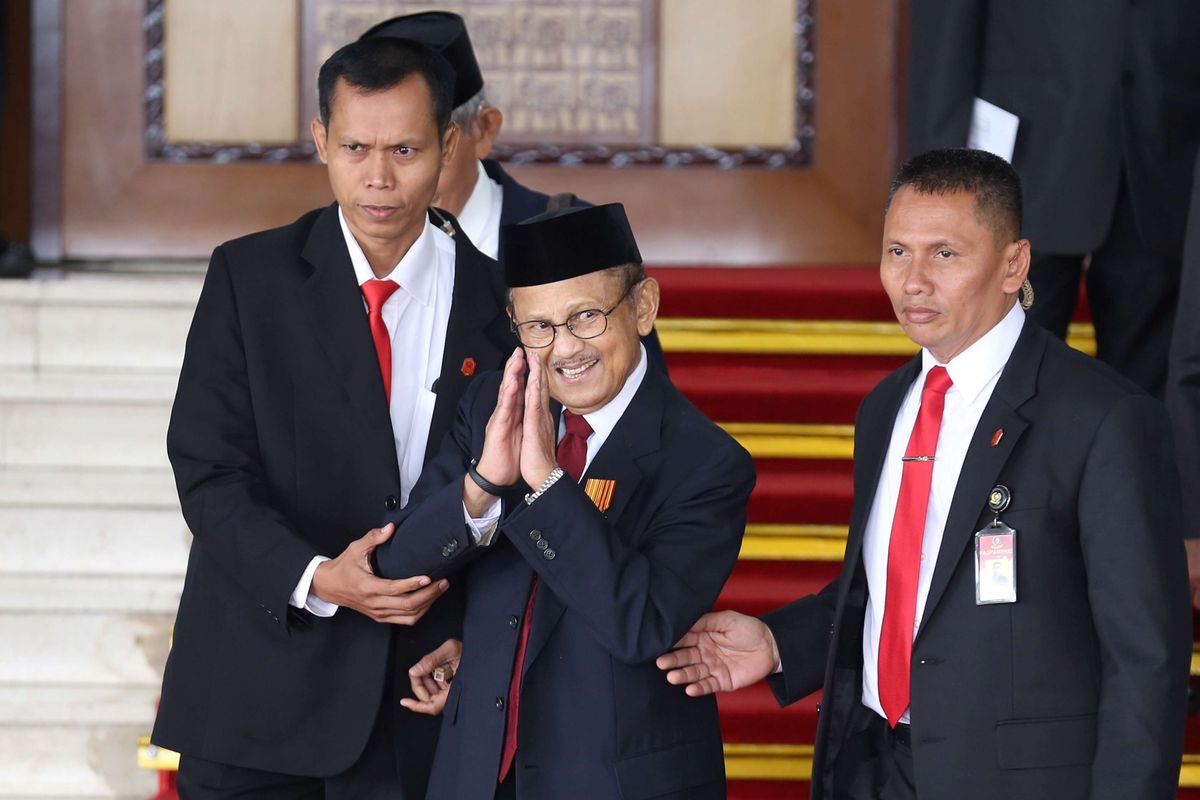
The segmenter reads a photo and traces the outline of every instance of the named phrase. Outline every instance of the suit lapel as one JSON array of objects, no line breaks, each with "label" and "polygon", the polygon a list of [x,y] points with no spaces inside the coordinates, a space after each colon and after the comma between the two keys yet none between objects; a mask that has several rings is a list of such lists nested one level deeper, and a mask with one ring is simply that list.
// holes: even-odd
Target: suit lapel
[{"label": "suit lapel", "polygon": [[895,422],[908,389],[920,374],[921,359],[919,355],[887,379],[887,384],[882,387],[881,408],[879,412],[861,416],[854,443],[854,498],[844,562],[851,565],[860,557],[865,529],[880,481]]},{"label": "suit lapel", "polygon": [[435,388],[436,398],[425,455],[426,464],[436,453],[453,422],[459,401],[475,374],[500,368],[516,343],[500,298],[496,295],[491,276],[498,270],[497,264],[476,250],[451,214],[439,212],[455,226],[455,272],[452,302],[439,377]]},{"label": "suit lapel", "polygon": [[[642,384],[585,473],[581,485],[591,478],[614,480],[614,490],[611,503],[604,515],[611,522],[617,521],[645,475],[637,460],[660,450],[664,393],[661,376],[656,370],[647,369]],[[526,669],[536,659],[565,610],[565,604],[552,592],[540,590],[535,606],[525,664]]]},{"label": "suit lapel", "polygon": [[[1029,423],[1018,411],[1036,392],[1037,375],[1045,348],[1045,334],[1032,321],[1026,320],[1023,330],[973,434],[953,496],[923,615],[926,620],[935,609],[975,532],[989,493]],[[993,432],[1003,428],[1004,436],[996,446],[992,446]]]},{"label": "suit lapel", "polygon": [[334,373],[338,375],[350,403],[363,423],[365,434],[358,446],[365,447],[375,462],[390,465],[391,469],[398,471],[393,434],[383,384],[363,302],[334,203],[317,217],[300,256],[314,269],[302,288],[303,300],[318,331],[318,339]]}]

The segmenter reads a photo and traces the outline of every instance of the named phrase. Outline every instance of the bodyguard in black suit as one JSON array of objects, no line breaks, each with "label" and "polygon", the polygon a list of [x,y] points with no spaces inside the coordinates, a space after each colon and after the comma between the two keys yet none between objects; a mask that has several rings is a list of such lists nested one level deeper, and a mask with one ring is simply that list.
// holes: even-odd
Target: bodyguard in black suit
[{"label": "bodyguard in black suit", "polygon": [[[905,332],[925,350],[882,382],[862,403],[855,428],[855,498],[842,574],[824,590],[756,620],[733,612],[705,616],[675,651],[659,660],[672,683],[687,683],[694,694],[735,689],[768,676],[779,702],[787,704],[823,688],[812,777],[812,798],[893,798],[1001,800],[1016,798],[1168,800],[1176,795],[1191,637],[1179,536],[1179,497],[1166,416],[1161,405],[1107,367],[1074,351],[1023,317],[1016,298],[1028,266],[1029,241],[1019,238],[1020,198],[1016,176],[1004,161],[989,154],[963,150],[928,152],[900,168],[886,217],[881,275]],[[912,449],[930,408],[943,418],[918,453]],[[899,651],[883,647],[890,629],[902,631]],[[914,495],[922,502],[914,526],[905,525]],[[921,474],[926,482],[920,495],[906,491]],[[917,549],[904,550],[915,533]]]},{"label": "bodyguard in black suit", "polygon": [[1200,5],[1192,0],[1055,0],[913,0],[908,103],[909,152],[966,145],[974,97],[980,97],[1020,117],[1012,163],[1021,177],[1026,200],[1026,232],[1036,248],[1030,275],[1038,299],[1030,315],[1062,338],[1075,308],[1084,258],[1092,257],[1087,273],[1088,300],[1095,320],[1099,357],[1154,395],[1162,396],[1179,274],[1190,173],[1200,137]]},{"label": "bodyguard in black suit", "polygon": [[[506,274],[513,289],[510,310],[525,349],[515,351],[504,371],[481,380],[466,393],[453,432],[423,475],[410,506],[391,518],[400,525],[391,540],[375,552],[381,575],[450,573],[468,588],[460,664],[456,647],[424,660],[411,674],[427,704],[405,703],[445,713],[428,797],[443,800],[602,798],[724,798],[722,749],[715,702],[695,699],[663,681],[652,663],[715,601],[737,558],[754,471],[749,455],[680,395],[648,362],[638,337],[650,329],[658,306],[658,286],[645,276],[622,208],[618,204],[553,212],[505,229]],[[458,667],[447,693],[446,675]]]},{"label": "bodyguard in black suit", "polygon": [[[517,223],[546,211],[570,206],[581,207],[591,205],[569,193],[551,196],[526,187],[508,175],[497,161],[488,157],[503,126],[503,112],[488,100],[483,77],[463,19],[452,12],[429,11],[395,17],[374,26],[360,38],[395,37],[417,41],[442,54],[454,69],[456,78],[452,119],[461,131],[460,145],[442,172],[433,204],[459,218],[461,226],[479,250],[503,263],[500,233],[501,226]],[[668,367],[656,332],[652,331],[642,339],[652,364],[665,373]],[[501,271],[497,269],[493,274],[493,282],[499,301],[503,304],[506,289]]]},{"label": "bodyguard in black suit", "polygon": [[[434,452],[475,372],[498,367],[514,341],[487,280],[492,264],[463,237],[448,238],[426,219],[441,163],[453,149],[456,133],[448,123],[452,74],[442,59],[419,45],[387,41],[352,44],[326,61],[321,74],[322,119],[314,122],[314,135],[338,202],[283,227],[222,244],[214,252],[190,333],[167,441],[184,515],[194,535],[153,742],[182,753],[179,782],[182,798],[423,798],[437,730],[428,718],[401,709],[408,682],[391,678],[458,630],[462,599],[441,582],[382,580],[363,567],[377,539],[358,539],[412,488],[401,472],[422,456],[403,448],[391,416],[399,404],[431,403],[426,451]],[[431,290],[429,306],[449,307],[446,328],[416,331],[429,344],[445,333],[439,369],[413,397],[397,398],[410,376],[385,377],[356,272],[359,264],[375,279],[420,254],[409,275],[452,276],[452,291]],[[397,324],[422,303],[414,296]],[[396,355],[417,342],[396,339]]]}]

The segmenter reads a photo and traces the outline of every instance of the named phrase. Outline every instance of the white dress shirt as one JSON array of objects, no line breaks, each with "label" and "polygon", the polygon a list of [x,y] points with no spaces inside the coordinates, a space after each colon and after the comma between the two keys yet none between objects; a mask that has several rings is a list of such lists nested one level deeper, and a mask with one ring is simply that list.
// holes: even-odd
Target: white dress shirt
[{"label": "white dress shirt", "polygon": [[[1020,335],[1026,315],[1018,304],[987,333],[944,366],[954,384],[947,392],[936,452],[923,538],[913,636],[919,630],[949,511],[968,447],[999,377]],[[885,718],[878,694],[878,653],[886,593],[888,553],[901,480],[903,457],[917,417],[926,374],[939,363],[927,349],[922,351],[922,371],[908,390],[895,421],[884,464],[865,529],[862,554],[868,585],[868,597],[863,635],[863,703]],[[899,721],[908,724],[910,716],[907,709]]]},{"label": "white dress shirt", "polygon": [[[616,396],[601,408],[582,416],[593,430],[588,438],[584,469],[580,476],[586,473],[594,458],[608,438],[625,412],[645,377],[648,362],[645,347],[639,344],[639,361]],[[497,498],[489,506],[480,518],[472,518],[464,505],[464,513],[473,530],[477,542],[489,544],[501,514],[501,501]],[[560,413],[557,438],[560,442],[566,432],[565,417]]]},{"label": "white dress shirt", "polygon": [[502,187],[488,176],[481,162],[477,161],[477,181],[458,219],[461,228],[478,250],[493,259],[497,259],[499,244],[499,232],[503,198]]},{"label": "white dress shirt", "polygon": [[[440,375],[454,287],[455,246],[452,238],[427,221],[420,235],[394,268],[383,280],[391,280],[401,286],[384,303],[380,312],[391,342],[392,378],[389,410],[401,482],[400,505],[405,506],[422,469],[436,398],[432,386]],[[290,599],[292,606],[305,608],[319,616],[331,616],[337,606],[310,595],[312,577],[318,565],[328,558],[318,555],[307,567]],[[339,207],[339,220],[359,287],[376,277],[362,249],[352,234]]]}]

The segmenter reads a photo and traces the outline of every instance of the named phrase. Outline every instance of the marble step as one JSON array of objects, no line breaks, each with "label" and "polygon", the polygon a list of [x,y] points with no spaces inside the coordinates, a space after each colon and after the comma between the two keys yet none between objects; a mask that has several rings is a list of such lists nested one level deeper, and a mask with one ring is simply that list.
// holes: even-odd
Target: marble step
[{"label": "marble step", "polygon": [[150,576],[73,574],[59,569],[38,575],[0,572],[0,642],[4,642],[4,656],[0,661],[0,687],[22,686],[96,688],[158,689],[181,587],[183,574]]},{"label": "marble step", "polygon": [[73,467],[0,467],[0,507],[35,508],[53,508],[178,510],[179,506],[173,475],[168,468],[132,469]]},{"label": "marble step", "polygon": [[[0,535],[5,543],[0,555],[0,573],[15,574],[72,573],[83,575],[183,575],[191,537],[177,506],[151,507],[126,507],[71,505],[28,505],[0,503]],[[63,492],[70,493],[70,485],[64,485]]]},{"label": "marble step", "polygon": [[77,370],[7,370],[0,370],[0,467],[26,466],[37,467],[61,466],[80,467],[160,468],[168,467],[165,449],[166,432],[177,376],[168,372],[143,373],[89,372]]},{"label": "marble step", "polygon": [[28,725],[0,723],[0,798],[37,800],[106,798],[110,800],[143,800],[156,794],[157,776],[153,771],[140,769],[136,762],[137,738],[148,730],[147,724],[69,724]]},{"label": "marble step", "polygon": [[35,468],[0,468],[0,535],[5,545],[0,551],[0,581],[12,576],[52,573],[86,576],[177,577],[184,573],[191,537],[179,510],[171,474],[168,469],[146,470]]},{"label": "marble step", "polygon": [[0,660],[0,686],[13,684],[158,687],[167,652],[174,611],[97,611],[0,611],[0,641],[5,642],[5,657]]},{"label": "marble step", "polygon": [[204,277],[198,274],[156,275],[39,270],[30,281],[7,281],[0,283],[0,366],[23,368],[81,368],[90,369],[177,370],[182,356],[185,339]]}]

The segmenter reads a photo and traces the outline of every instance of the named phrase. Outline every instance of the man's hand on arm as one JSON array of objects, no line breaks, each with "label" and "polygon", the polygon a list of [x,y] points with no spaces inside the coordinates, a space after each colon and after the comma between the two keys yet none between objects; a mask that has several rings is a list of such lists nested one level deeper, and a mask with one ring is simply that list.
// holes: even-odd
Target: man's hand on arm
[{"label": "man's hand on arm", "polygon": [[[522,349],[518,347],[506,363],[498,395],[497,404],[486,426],[483,449],[476,466],[477,472],[488,481],[499,486],[513,485],[520,477],[520,456],[522,433],[522,403],[525,392],[525,357]],[[463,501],[470,518],[481,518],[495,499],[467,475],[464,479]]]},{"label": "man's hand on arm", "polygon": [[436,716],[442,713],[448,696],[451,682],[458,669],[462,652],[462,642],[451,638],[445,642],[434,651],[426,655],[408,671],[412,689],[416,699],[406,698],[401,699],[401,705],[413,712]]},{"label": "man's hand on arm", "polygon": [[667,673],[668,682],[675,685],[685,685],[687,694],[696,697],[719,692],[728,692],[754,684],[774,672],[781,658],[772,632],[761,620],[732,611],[710,612],[700,618],[676,645],[676,649],[659,657],[655,664]]},{"label": "man's hand on arm", "polygon": [[418,576],[401,580],[388,580],[377,577],[372,571],[370,557],[374,549],[389,539],[396,527],[390,524],[381,529],[375,529],[350,544],[338,557],[320,564],[314,573],[310,592],[324,601],[356,610],[377,622],[411,626],[421,619],[431,606],[449,588],[446,580],[432,582],[428,577]]}]

